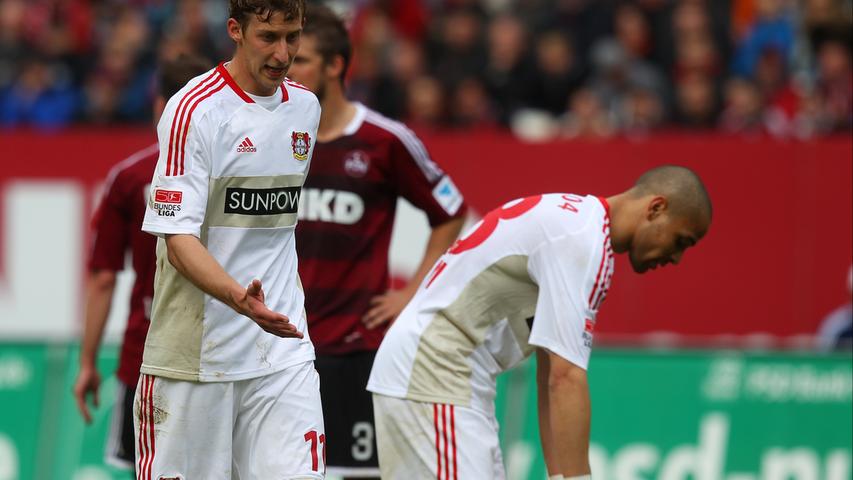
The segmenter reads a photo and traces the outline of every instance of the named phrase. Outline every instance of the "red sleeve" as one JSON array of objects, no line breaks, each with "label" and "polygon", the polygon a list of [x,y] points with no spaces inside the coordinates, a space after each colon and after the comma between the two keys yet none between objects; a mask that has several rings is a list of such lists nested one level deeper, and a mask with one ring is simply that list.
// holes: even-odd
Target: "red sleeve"
[{"label": "red sleeve", "polygon": [[431,158],[427,150],[420,140],[411,131],[406,131],[403,138],[395,137],[392,141],[390,152],[391,175],[398,194],[426,213],[430,226],[434,227],[454,218],[464,215],[467,207],[463,197],[452,181]]},{"label": "red sleeve", "polygon": [[89,262],[89,271],[102,269],[116,271],[123,270],[125,262],[125,254],[129,246],[129,236],[131,219],[128,210],[124,207],[127,194],[124,188],[124,178],[120,173],[108,187],[92,219],[92,232],[93,242]]}]

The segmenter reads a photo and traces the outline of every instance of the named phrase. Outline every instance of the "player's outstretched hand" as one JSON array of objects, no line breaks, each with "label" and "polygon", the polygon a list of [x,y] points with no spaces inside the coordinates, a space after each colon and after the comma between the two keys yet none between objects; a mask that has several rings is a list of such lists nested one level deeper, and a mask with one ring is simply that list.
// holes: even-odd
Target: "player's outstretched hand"
[{"label": "player's outstretched hand", "polygon": [[99,407],[99,388],[101,380],[100,376],[96,368],[82,366],[79,372],[73,388],[73,394],[76,400],[77,406],[83,418],[87,424],[92,422],[92,416],[89,410],[86,399],[89,394],[92,394],[94,407]]},{"label": "player's outstretched hand", "polygon": [[373,297],[370,302],[371,306],[367,313],[363,316],[362,320],[368,329],[373,329],[390,322],[393,322],[406,305],[412,296],[403,290],[390,290],[383,294]]},{"label": "player's outstretched hand", "polygon": [[245,294],[245,304],[248,310],[246,315],[254,321],[264,330],[274,335],[285,338],[303,338],[303,334],[290,322],[287,316],[270,310],[265,304],[265,296],[260,279],[255,279],[247,288]]}]

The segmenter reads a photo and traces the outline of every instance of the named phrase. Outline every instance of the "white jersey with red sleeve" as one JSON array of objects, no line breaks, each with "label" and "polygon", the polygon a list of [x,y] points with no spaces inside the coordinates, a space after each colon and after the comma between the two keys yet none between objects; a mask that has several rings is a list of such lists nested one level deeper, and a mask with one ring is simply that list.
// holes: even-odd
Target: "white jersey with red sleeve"
[{"label": "white jersey with red sleeve", "polygon": [[544,194],[512,201],[489,213],[441,258],[424,280],[418,292],[389,330],[377,353],[367,389],[382,395],[424,402],[465,406],[491,414],[494,408],[495,379],[498,374],[518,364],[538,347],[544,348],[583,368],[587,367],[597,311],[606,294],[613,273],[613,259],[609,236],[609,216],[606,201],[597,197],[568,194]]},{"label": "white jersey with red sleeve", "polygon": [[195,287],[168,262],[164,241],[159,239],[154,301],[141,371],[147,374],[192,381],[231,381],[262,376],[314,358],[314,351],[307,332],[303,296],[297,272],[294,232],[300,192],[308,171],[320,115],[319,102],[309,90],[288,81],[279,87],[280,104],[266,107],[257,103],[236,84],[223,65],[191,81],[169,101],[158,126],[160,152],[142,229],[161,237],[167,234],[188,234],[198,237],[207,250],[238,283],[246,286],[255,278],[262,280],[268,307],[287,316],[304,335],[304,339],[283,339],[263,331],[257,324]]}]

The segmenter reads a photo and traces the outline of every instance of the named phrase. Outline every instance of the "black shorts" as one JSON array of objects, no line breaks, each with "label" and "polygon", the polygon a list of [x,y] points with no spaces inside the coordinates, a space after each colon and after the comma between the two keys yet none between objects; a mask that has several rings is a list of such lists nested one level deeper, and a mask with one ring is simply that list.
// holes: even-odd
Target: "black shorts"
[{"label": "black shorts", "polygon": [[133,405],[136,387],[130,387],[119,381],[115,397],[108,435],[105,446],[105,462],[119,468],[133,470],[135,466],[135,439],[133,419]]},{"label": "black shorts", "polygon": [[327,474],[352,478],[379,477],[378,461],[376,447],[372,395],[366,387],[376,351],[368,351],[332,356],[317,355],[315,366],[319,374],[327,447],[326,454]]}]

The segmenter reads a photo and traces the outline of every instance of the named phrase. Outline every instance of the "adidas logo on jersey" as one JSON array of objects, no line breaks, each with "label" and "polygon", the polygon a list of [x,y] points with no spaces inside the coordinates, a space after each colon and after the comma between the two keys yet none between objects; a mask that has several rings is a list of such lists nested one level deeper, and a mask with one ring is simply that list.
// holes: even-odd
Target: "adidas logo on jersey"
[{"label": "adidas logo on jersey", "polygon": [[257,152],[257,148],[256,148],[247,136],[243,141],[237,148],[237,153],[252,153]]}]

